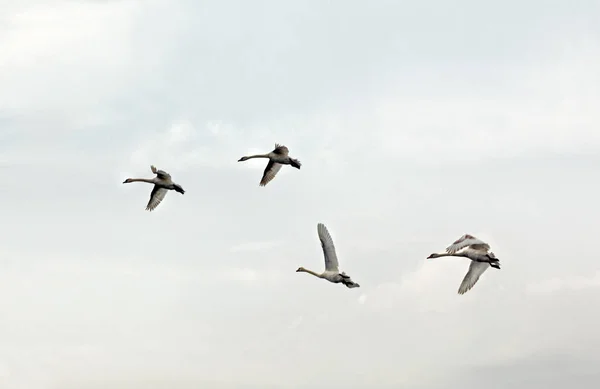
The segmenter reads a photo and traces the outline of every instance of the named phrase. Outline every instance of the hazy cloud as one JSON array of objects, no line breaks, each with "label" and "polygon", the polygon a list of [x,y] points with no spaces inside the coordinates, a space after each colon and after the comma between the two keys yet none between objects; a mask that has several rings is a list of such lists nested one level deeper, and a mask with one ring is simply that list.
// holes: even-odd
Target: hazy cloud
[{"label": "hazy cloud", "polygon": [[[3,389],[188,388],[415,388],[478,387],[559,388],[575,381],[580,389],[597,386],[598,346],[599,264],[590,247],[600,232],[597,220],[600,156],[600,38],[598,2],[507,1],[497,5],[473,1],[443,2],[275,1],[31,1],[0,2],[0,185],[2,222],[0,229],[0,385]],[[470,264],[460,258],[425,259],[430,253],[440,251],[466,232],[488,241],[503,265],[501,270],[489,269],[465,296],[455,293]],[[333,236],[341,267],[362,286],[352,290],[294,271],[301,265],[319,272],[325,267],[315,224],[324,222]],[[236,161],[244,155],[271,151],[275,143],[285,144],[303,164],[301,170],[285,167],[267,187],[258,186],[266,160]],[[143,183],[121,184],[126,177],[151,177],[150,164],[169,172],[186,194],[170,193],[154,213],[144,211],[152,186]]]}]

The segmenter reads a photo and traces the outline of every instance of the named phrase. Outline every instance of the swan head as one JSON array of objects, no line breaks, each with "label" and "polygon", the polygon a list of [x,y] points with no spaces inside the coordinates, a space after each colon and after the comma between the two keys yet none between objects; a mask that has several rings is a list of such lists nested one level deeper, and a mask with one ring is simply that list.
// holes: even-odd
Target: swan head
[{"label": "swan head", "polygon": [[434,253],[430,254],[427,258],[428,259],[436,258],[440,255],[436,253]]},{"label": "swan head", "polygon": [[300,267],[295,271],[297,272],[301,272],[306,271],[306,269],[302,267]]},{"label": "swan head", "polygon": [[127,178],[123,183],[123,184],[126,183],[131,183],[132,181],[132,179],[131,178]]},{"label": "swan head", "polygon": [[241,157],[238,161],[238,162],[243,161],[245,161],[249,158],[245,156],[243,157]]}]

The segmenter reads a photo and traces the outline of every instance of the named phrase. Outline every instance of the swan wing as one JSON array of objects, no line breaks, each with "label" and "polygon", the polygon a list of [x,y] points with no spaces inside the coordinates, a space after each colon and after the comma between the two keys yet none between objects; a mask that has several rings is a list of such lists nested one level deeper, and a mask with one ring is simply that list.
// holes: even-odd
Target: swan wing
[{"label": "swan wing", "polygon": [[320,240],[324,255],[325,261],[325,268],[327,272],[339,272],[339,265],[334,244],[332,239],[327,229],[324,224],[320,223],[317,225],[318,235]]},{"label": "swan wing", "polygon": [[275,148],[273,151],[274,154],[283,155],[287,155],[289,154],[289,150],[286,146],[275,143]]},{"label": "swan wing", "polygon": [[477,238],[469,234],[465,234],[446,248],[446,253],[453,254],[466,247],[470,247],[472,249],[482,251],[487,251],[491,248],[488,244]]},{"label": "swan wing", "polygon": [[157,169],[156,167],[152,165],[151,168],[152,172],[158,176],[158,178],[163,179],[171,179],[171,178],[170,174],[162,170]]},{"label": "swan wing", "polygon": [[282,164],[270,160],[266,167],[264,171],[263,176],[260,182],[260,186],[264,186],[268,184],[276,175],[278,173],[282,166]]},{"label": "swan wing", "polygon": [[462,282],[457,292],[462,295],[468,291],[476,284],[480,277],[490,265],[486,262],[471,261],[469,269]]},{"label": "swan wing", "polygon": [[161,202],[165,197],[168,191],[167,189],[160,187],[157,185],[155,185],[151,193],[150,199],[147,205],[146,210],[151,211],[155,209]]}]

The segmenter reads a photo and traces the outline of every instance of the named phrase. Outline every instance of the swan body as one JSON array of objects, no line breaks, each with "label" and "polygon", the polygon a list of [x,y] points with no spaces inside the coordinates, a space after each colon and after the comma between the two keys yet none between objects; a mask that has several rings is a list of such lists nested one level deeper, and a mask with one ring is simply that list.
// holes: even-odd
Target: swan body
[{"label": "swan body", "polygon": [[489,251],[490,245],[469,234],[465,234],[446,248],[446,253],[434,253],[427,257],[428,259],[448,256],[463,257],[471,259],[469,269],[462,282],[457,292],[462,295],[471,289],[477,282],[482,274],[490,267],[500,269],[499,259],[495,257],[494,253]]},{"label": "swan body", "polygon": [[152,165],[150,170],[157,176],[151,179],[139,178],[128,178],[122,183],[143,182],[154,184],[146,210],[153,211],[162,201],[168,192],[170,190],[174,190],[182,194],[185,193],[184,189],[179,185],[173,182],[170,175],[166,172],[158,169]]},{"label": "swan body", "polygon": [[239,162],[254,158],[268,158],[269,161],[263,173],[263,176],[260,182],[259,186],[266,186],[277,174],[283,165],[290,165],[300,170],[301,164],[299,160],[289,157],[289,149],[285,146],[279,144],[275,144],[275,149],[267,154],[261,154],[241,157],[238,161]]},{"label": "swan body", "polygon": [[317,226],[317,230],[323,251],[325,262],[325,271],[321,273],[314,272],[303,267],[299,267],[295,272],[305,272],[334,283],[341,283],[350,288],[361,287],[358,283],[352,281],[351,277],[344,272],[339,272],[339,264],[334,244],[332,239],[327,229],[324,224],[320,223]]}]

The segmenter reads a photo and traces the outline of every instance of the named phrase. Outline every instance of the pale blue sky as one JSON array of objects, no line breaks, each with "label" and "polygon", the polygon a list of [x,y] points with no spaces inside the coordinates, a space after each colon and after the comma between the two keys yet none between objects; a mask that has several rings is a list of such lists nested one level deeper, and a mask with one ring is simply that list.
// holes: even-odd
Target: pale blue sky
[{"label": "pale blue sky", "polygon": [[[386,389],[481,388],[562,388],[568,383],[594,389],[599,381],[600,267],[593,244],[599,235],[598,214],[600,150],[600,2],[510,1],[494,4],[472,1],[194,1],[190,0],[104,1],[0,1],[0,215],[0,387],[4,389],[195,388]],[[503,264],[501,272],[490,268],[470,292],[460,297],[456,292],[469,263],[458,259],[424,260],[467,232],[487,241]],[[294,272],[299,265],[318,271],[325,267],[315,227],[325,222],[335,242],[341,266],[362,288],[350,289]],[[286,166],[266,188],[258,187],[265,161],[236,162],[244,154],[270,151],[277,141],[303,163],[301,171]],[[151,177],[150,164],[169,172],[187,193],[170,193],[153,213],[144,212],[151,188],[145,184],[121,185],[126,177]]]}]

